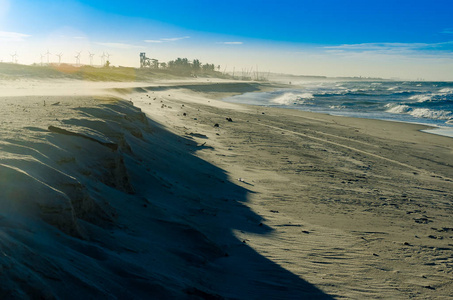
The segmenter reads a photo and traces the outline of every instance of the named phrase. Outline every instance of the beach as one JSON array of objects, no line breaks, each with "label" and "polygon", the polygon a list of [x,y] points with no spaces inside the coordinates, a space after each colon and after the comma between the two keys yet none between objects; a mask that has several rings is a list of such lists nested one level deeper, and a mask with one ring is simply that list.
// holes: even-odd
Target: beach
[{"label": "beach", "polygon": [[201,78],[197,79],[131,83],[94,83],[85,88],[82,81],[35,83],[36,89],[25,82],[12,82],[7,93],[1,94],[0,189],[1,276],[0,297],[7,299],[45,298],[166,299],[377,299],[445,299],[453,296],[453,138],[421,132],[429,126],[405,123],[345,117],[278,108],[261,107],[221,101],[227,96],[284,88],[282,84],[247,82]]}]

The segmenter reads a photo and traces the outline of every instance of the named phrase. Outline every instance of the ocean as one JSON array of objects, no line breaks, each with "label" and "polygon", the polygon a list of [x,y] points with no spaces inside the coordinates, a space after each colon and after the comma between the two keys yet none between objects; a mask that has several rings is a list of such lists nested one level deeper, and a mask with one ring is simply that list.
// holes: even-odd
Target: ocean
[{"label": "ocean", "polygon": [[429,125],[437,128],[427,132],[453,137],[453,82],[414,82],[392,81],[336,81],[324,80],[322,81],[305,81],[293,83],[294,88],[286,88],[268,92],[250,93],[225,98],[224,101],[231,102],[282,108],[296,109],[342,116],[377,119]]}]

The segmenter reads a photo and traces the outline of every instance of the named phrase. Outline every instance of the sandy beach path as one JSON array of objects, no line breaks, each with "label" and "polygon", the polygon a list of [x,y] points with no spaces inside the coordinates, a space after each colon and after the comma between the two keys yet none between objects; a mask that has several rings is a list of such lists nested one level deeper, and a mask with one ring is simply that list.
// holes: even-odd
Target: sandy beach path
[{"label": "sandy beach path", "polygon": [[238,231],[236,235],[259,253],[333,296],[357,299],[372,298],[398,299],[450,297],[453,292],[453,222],[451,217],[453,200],[453,139],[420,132],[424,127],[417,125],[340,117],[289,110],[231,104],[219,101],[225,90],[212,88],[208,91],[189,86],[176,88],[152,88],[130,95],[132,101],[153,119],[163,124],[176,134],[189,137],[205,147],[196,152],[197,156],[227,171],[230,180],[250,191],[246,206],[265,219],[263,223],[274,229],[270,234],[262,235]]}]

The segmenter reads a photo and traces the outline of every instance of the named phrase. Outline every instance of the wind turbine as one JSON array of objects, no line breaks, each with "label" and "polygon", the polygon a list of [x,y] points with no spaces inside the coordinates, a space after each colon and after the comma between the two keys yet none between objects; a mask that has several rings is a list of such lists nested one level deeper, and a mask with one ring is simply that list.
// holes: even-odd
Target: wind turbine
[{"label": "wind turbine", "polygon": [[44,54],[47,55],[47,64],[49,64],[49,55],[51,55],[51,54],[48,49],[47,52]]},{"label": "wind turbine", "polygon": [[61,63],[61,56],[63,55],[61,52],[60,54],[57,54],[55,55],[59,57],[59,66]]},{"label": "wind turbine", "polygon": [[93,64],[93,58],[95,54],[90,52],[89,51],[90,63],[91,67]]},{"label": "wind turbine", "polygon": [[101,57],[101,65],[104,66],[105,64],[105,58],[106,56],[104,52],[103,53],[100,57]]},{"label": "wind turbine", "polygon": [[40,54],[41,58],[41,66],[43,66],[43,59],[45,56],[45,54]]},{"label": "wind turbine", "polygon": [[110,60],[109,59],[111,55],[111,53],[110,55],[107,51],[106,55],[107,59],[106,64],[109,64],[110,66]]},{"label": "wind turbine", "polygon": [[76,60],[76,64],[77,66],[80,65],[80,59],[81,51],[77,52],[76,51],[77,55],[75,56]]},{"label": "wind turbine", "polygon": [[17,64],[18,60],[17,59],[18,56],[16,51],[12,56],[11,54],[12,58],[12,62],[16,64]]}]

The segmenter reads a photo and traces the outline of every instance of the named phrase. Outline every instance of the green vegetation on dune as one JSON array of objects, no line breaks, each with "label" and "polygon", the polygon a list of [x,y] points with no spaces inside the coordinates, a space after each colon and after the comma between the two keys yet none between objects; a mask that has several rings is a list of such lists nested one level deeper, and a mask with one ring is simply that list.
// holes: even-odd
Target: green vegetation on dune
[{"label": "green vegetation on dune", "polygon": [[[0,79],[12,80],[25,78],[48,79],[74,79],[92,81],[143,81],[155,79],[168,79],[186,77],[190,77],[194,75],[178,69],[154,69],[146,68],[140,69],[129,67],[109,67],[75,66],[67,64],[53,65],[24,65],[8,63],[0,63]],[[214,71],[210,72],[205,72],[198,75],[209,77],[226,77],[219,72]]]},{"label": "green vegetation on dune", "polygon": [[42,77],[45,78],[65,78],[65,74],[59,71],[52,67],[31,66],[25,65],[6,63],[0,63],[0,79],[13,79]]}]

